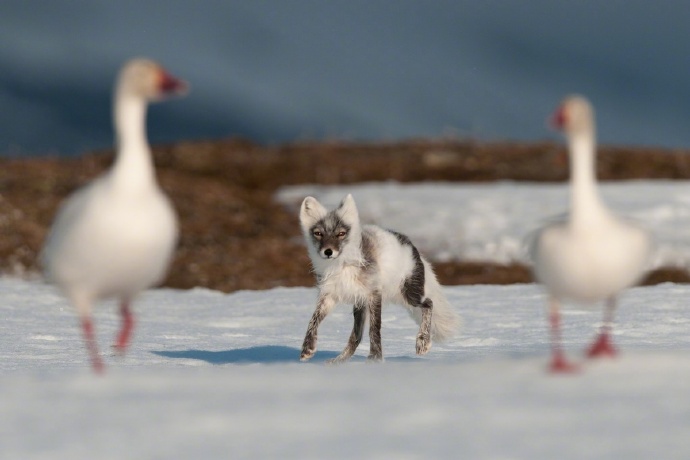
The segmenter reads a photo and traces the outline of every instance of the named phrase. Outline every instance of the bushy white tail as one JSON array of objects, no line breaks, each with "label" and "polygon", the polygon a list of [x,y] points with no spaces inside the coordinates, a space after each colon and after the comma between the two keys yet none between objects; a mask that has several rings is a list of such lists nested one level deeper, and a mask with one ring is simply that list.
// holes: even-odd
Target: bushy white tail
[{"label": "bushy white tail", "polygon": [[457,313],[453,310],[442,291],[441,287],[435,279],[433,288],[428,294],[433,303],[432,324],[431,333],[432,331],[432,339],[440,341],[444,341],[453,337],[462,323]]}]

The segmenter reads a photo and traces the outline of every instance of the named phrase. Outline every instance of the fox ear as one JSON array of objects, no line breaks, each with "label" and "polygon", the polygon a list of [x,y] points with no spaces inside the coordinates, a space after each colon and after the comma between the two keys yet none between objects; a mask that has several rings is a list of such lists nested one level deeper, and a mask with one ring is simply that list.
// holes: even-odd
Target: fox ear
[{"label": "fox ear", "polygon": [[354,199],[351,194],[348,194],[343,200],[340,204],[337,211],[340,216],[345,220],[350,223],[357,222],[359,219],[358,211]]},{"label": "fox ear", "polygon": [[303,228],[308,229],[328,214],[328,212],[315,198],[308,196],[302,202],[300,213],[300,220]]}]

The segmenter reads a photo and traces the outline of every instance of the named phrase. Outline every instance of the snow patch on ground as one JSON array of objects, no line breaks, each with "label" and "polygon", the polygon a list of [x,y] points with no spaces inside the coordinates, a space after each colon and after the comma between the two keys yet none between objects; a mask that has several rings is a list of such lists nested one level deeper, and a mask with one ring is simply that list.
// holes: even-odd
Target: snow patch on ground
[{"label": "snow patch on ground", "polygon": [[[347,193],[352,193],[364,222],[373,223],[407,234],[423,253],[433,260],[468,260],[507,263],[515,261],[526,262],[525,242],[529,235],[548,220],[565,212],[568,206],[568,185],[564,183],[554,184],[532,183],[481,183],[475,184],[431,183],[400,184],[392,182],[387,184],[373,183],[336,186],[307,185],[284,187],[276,194],[276,199],[298,213],[298,207],[305,196],[312,195],[329,207],[335,207]],[[632,219],[653,232],[658,242],[652,266],[690,266],[690,181],[641,181],[601,183],[602,199],[618,214]]]}]

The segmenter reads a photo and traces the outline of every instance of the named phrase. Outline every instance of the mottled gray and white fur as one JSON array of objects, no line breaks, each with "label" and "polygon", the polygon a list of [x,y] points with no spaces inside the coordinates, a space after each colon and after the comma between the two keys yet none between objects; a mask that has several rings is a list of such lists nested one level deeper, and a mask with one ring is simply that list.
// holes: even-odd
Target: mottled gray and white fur
[{"label": "mottled gray and white fur", "polygon": [[318,296],[316,309],[310,321],[303,344],[300,359],[305,361],[311,358],[316,350],[318,326],[333,307],[340,303],[353,303],[354,326],[346,347],[332,362],[337,363],[347,361],[353,354],[361,341],[367,317],[369,318],[370,360],[383,360],[381,340],[381,311],[383,303],[395,303],[403,305],[420,326],[416,341],[416,353],[422,355],[428,352],[434,339],[442,340],[451,337],[458,325],[458,318],[447,301],[429,263],[421,256],[417,249],[406,236],[374,225],[361,225],[355,202],[351,195],[347,195],[338,208],[330,212],[313,197],[304,198],[300,213],[301,225],[317,280]]}]

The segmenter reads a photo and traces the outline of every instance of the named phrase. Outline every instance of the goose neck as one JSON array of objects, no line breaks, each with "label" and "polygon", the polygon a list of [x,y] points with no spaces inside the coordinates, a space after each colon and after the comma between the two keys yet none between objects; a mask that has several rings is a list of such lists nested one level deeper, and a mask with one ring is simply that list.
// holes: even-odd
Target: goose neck
[{"label": "goose neck", "polygon": [[150,150],[146,134],[146,118],[147,104],[144,99],[120,90],[116,95],[114,103],[114,126],[116,138],[117,155],[114,170],[115,175],[126,176],[128,182],[134,182],[138,180],[148,181],[152,180],[154,170]]},{"label": "goose neck", "polygon": [[598,192],[595,169],[595,138],[593,133],[579,133],[578,135],[572,136],[569,143],[570,149],[571,185],[571,213],[573,221],[585,223],[600,216],[605,211]]}]

